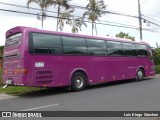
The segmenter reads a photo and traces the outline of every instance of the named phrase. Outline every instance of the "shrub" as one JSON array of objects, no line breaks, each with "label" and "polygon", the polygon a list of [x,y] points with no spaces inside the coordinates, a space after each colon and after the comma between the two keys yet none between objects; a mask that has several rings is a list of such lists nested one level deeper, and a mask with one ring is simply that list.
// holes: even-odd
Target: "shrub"
[{"label": "shrub", "polygon": [[156,65],[158,66],[155,66],[155,70],[156,74],[160,74],[160,65]]},{"label": "shrub", "polygon": [[0,70],[0,86],[4,85],[3,84],[2,77],[2,70]]}]

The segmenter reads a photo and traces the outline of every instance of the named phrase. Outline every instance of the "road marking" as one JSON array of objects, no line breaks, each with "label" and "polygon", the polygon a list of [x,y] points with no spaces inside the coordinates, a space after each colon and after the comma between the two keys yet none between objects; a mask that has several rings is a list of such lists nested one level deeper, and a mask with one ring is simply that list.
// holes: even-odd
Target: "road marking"
[{"label": "road marking", "polygon": [[23,110],[20,111],[30,111],[43,108],[56,106],[60,104],[52,104],[50,105],[42,106],[29,109]]}]

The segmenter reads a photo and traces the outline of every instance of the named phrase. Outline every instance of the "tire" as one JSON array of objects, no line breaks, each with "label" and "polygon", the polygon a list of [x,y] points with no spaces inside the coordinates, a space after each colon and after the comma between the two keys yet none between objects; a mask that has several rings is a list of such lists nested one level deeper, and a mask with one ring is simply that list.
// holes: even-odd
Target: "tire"
[{"label": "tire", "polygon": [[73,74],[71,81],[71,87],[72,91],[79,91],[84,90],[84,89],[86,86],[86,81],[87,83],[86,78],[84,74],[80,72],[75,72],[77,73]]},{"label": "tire", "polygon": [[137,76],[135,80],[136,82],[141,81],[142,81],[144,76],[144,72],[140,67],[137,72]]}]

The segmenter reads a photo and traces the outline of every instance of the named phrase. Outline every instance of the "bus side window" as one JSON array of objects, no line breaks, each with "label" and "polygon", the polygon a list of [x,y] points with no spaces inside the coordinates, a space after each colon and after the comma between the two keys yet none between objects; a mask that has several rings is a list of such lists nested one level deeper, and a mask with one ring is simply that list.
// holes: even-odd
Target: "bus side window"
[{"label": "bus side window", "polygon": [[32,48],[30,49],[33,49],[35,55],[36,54],[47,54],[58,55],[62,54],[62,49],[61,36],[57,35],[48,34],[42,33],[32,33],[32,37],[34,37],[30,40],[32,40]]}]

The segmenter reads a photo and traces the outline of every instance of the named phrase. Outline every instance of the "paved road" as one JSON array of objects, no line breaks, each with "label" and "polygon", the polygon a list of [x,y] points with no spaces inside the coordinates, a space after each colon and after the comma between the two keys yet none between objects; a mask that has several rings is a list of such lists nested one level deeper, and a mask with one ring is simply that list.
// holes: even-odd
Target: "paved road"
[{"label": "paved road", "polygon": [[68,111],[68,110],[75,111],[85,111],[83,110],[90,111],[95,111],[93,110],[100,111],[143,111],[147,110],[154,111],[159,111],[160,109],[160,75],[151,78],[147,78],[143,81],[139,82],[128,81],[124,81],[112,83],[107,83],[107,84],[91,86],[86,89],[86,90],[79,92],[72,92],[66,91],[62,89],[51,89],[45,90],[38,92],[34,92],[29,94],[23,95],[19,97],[7,99],[1,99],[0,102],[0,111],[16,111],[27,110],[48,111],[59,111],[63,110]]}]

